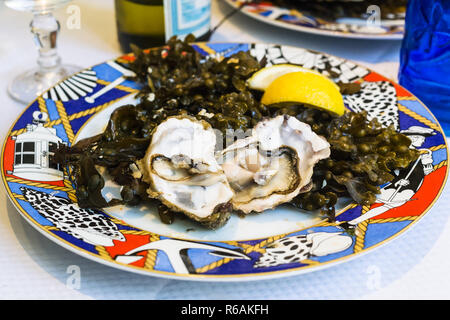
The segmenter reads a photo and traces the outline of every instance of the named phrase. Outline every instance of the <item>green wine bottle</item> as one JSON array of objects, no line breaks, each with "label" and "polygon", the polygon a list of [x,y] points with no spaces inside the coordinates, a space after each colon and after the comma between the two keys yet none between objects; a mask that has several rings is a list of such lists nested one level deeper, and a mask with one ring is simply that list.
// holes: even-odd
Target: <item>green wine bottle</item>
[{"label": "green wine bottle", "polygon": [[210,29],[211,0],[115,0],[115,6],[118,36],[119,43],[123,52],[130,52],[130,44],[134,44],[142,48],[148,48],[163,45],[171,36],[176,35],[181,39],[192,33],[198,41],[205,41],[209,39]]}]

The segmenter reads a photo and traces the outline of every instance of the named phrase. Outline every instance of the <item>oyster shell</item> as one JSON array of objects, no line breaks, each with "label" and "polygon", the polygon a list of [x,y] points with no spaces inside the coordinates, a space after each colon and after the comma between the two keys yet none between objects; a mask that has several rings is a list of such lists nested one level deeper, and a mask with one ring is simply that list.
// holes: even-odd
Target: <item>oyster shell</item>
[{"label": "oyster shell", "polygon": [[290,116],[283,115],[270,119],[264,120],[257,124],[252,131],[251,136],[237,141],[224,150],[222,154],[221,164],[229,183],[235,194],[231,201],[235,210],[245,213],[260,212],[291,200],[301,192],[309,191],[311,184],[311,180],[314,165],[320,160],[330,156],[330,145],[325,139],[312,131],[310,126]]},{"label": "oyster shell", "polygon": [[229,202],[234,194],[228,183],[225,174],[217,162],[214,155],[216,140],[215,132],[208,123],[186,116],[177,116],[169,118],[158,126],[153,134],[151,142],[144,158],[138,162],[139,169],[143,174],[143,181],[147,182],[150,186],[147,192],[150,197],[159,199],[173,211],[182,212],[190,218],[202,223],[211,228],[216,228],[222,225],[228,220],[231,209]]}]

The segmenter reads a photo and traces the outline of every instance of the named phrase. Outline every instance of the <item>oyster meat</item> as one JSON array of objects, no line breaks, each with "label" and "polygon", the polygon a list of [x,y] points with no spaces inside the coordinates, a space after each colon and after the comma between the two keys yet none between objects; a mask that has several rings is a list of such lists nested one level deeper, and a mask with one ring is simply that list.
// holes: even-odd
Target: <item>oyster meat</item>
[{"label": "oyster meat", "polygon": [[172,210],[183,213],[189,217],[211,228],[216,228],[224,224],[228,219],[232,206],[228,203],[234,194],[222,169],[217,162],[215,156],[216,135],[209,123],[186,116],[175,116],[167,119],[156,128],[145,156],[137,164],[143,175],[142,179],[150,185],[147,191],[150,197],[158,199]]},{"label": "oyster meat", "polygon": [[311,179],[314,166],[319,160],[330,157],[330,146],[326,139],[313,132],[310,126],[288,115],[281,115],[274,118],[261,121],[252,129],[251,136],[237,141],[222,151],[220,162],[230,185],[235,194],[231,200],[234,209],[244,213],[259,212],[273,208],[280,204],[290,201],[301,192],[309,191],[311,184]]}]

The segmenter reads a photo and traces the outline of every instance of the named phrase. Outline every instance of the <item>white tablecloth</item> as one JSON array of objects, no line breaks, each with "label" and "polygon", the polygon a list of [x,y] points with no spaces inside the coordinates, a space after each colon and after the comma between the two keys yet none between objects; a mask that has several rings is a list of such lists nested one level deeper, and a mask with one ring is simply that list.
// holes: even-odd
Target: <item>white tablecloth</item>
[{"label": "white tablecloth", "polygon": [[[446,188],[437,203],[425,217],[401,236],[381,247],[355,259],[323,270],[279,279],[237,283],[210,283],[163,279],[126,272],[91,261],[66,250],[43,236],[32,227],[21,217],[8,199],[2,186],[0,198],[0,299],[254,299],[450,299],[450,249],[450,227],[448,220],[450,188]],[[391,78],[396,79],[400,41],[377,41],[355,40],[309,35],[270,26],[239,13],[223,24],[212,38],[213,42],[263,42],[293,45],[326,52],[366,64]],[[67,29],[68,15],[64,8],[57,12],[62,28],[59,44],[59,50],[64,62],[86,67],[120,55],[116,35],[113,0],[79,0],[71,2],[81,9],[81,29]],[[6,92],[6,86],[14,75],[34,65],[37,56],[28,27],[32,15],[10,10],[1,3],[0,8],[0,62],[0,99],[1,103],[0,136],[3,140],[10,126],[26,106],[10,99]],[[216,23],[231,9],[228,5],[215,0],[213,4],[212,25]],[[74,283],[71,277],[74,267],[81,273],[80,283]]]}]

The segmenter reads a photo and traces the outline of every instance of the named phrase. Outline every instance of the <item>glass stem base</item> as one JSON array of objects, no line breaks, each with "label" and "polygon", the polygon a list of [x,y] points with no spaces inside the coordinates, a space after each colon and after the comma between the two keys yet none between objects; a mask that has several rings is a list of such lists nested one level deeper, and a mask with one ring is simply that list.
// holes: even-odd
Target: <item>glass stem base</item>
[{"label": "glass stem base", "polygon": [[25,72],[17,76],[8,86],[8,92],[11,97],[20,102],[28,104],[35,100],[40,95],[60,81],[81,70],[81,68],[73,65],[61,65],[61,66],[51,71],[45,71],[41,68],[36,68]]}]

